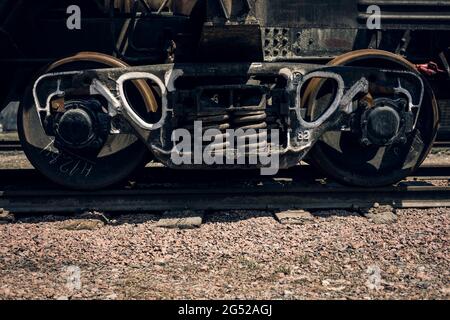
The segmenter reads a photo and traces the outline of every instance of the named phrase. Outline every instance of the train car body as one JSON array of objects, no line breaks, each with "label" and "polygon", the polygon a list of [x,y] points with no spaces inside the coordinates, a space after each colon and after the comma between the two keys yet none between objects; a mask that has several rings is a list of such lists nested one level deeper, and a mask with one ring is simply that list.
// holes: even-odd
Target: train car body
[{"label": "train car body", "polygon": [[[433,143],[440,123],[439,138],[448,140],[450,131],[450,1],[396,1],[343,0],[339,1],[239,0],[39,1],[4,1],[0,6],[0,68],[0,100],[4,106],[10,101],[23,100],[18,123],[25,151],[33,164],[52,180],[70,187],[95,188],[106,186],[127,176],[142,162],[148,149],[159,162],[174,168],[215,168],[258,167],[249,165],[208,165],[196,163],[194,155],[178,152],[178,158],[191,158],[191,164],[178,165],[173,158],[174,148],[173,133],[180,129],[195,134],[195,122],[202,121],[204,128],[218,130],[212,138],[225,137],[228,129],[279,130],[279,144],[275,148],[269,138],[269,155],[279,155],[279,168],[287,168],[306,158],[341,182],[357,185],[381,185],[395,182],[414,170],[423,160]],[[80,8],[81,28],[69,28],[68,20],[74,13],[66,9],[74,5]],[[247,159],[250,155],[250,141],[243,152]],[[125,155],[133,155],[133,161],[123,164]],[[118,141],[128,140],[122,147]]]}]

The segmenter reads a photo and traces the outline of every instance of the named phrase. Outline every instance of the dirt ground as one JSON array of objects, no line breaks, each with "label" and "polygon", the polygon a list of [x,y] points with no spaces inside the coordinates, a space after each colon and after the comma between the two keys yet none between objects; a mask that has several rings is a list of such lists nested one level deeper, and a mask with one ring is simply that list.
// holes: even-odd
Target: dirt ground
[{"label": "dirt ground", "polygon": [[[377,224],[357,213],[344,211],[329,211],[315,212],[313,218],[300,225],[285,225],[274,219],[273,212],[208,212],[200,228],[190,230],[166,229],[156,226],[160,215],[120,215],[108,216],[108,224],[101,220],[82,217],[52,216],[17,217],[16,223],[0,224],[0,299],[216,299],[450,299],[450,256],[449,247],[450,208],[424,210],[397,210],[397,221],[389,224]],[[22,168],[30,166],[20,153],[10,152],[2,155],[1,168]],[[436,163],[449,160],[450,152],[442,151],[431,155],[429,161]]]}]

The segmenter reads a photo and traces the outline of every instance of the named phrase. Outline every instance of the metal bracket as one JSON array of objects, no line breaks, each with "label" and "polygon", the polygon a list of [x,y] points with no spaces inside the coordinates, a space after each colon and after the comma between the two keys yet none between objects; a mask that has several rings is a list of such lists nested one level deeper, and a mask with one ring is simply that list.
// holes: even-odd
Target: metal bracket
[{"label": "metal bracket", "polygon": [[423,101],[424,91],[424,85],[423,81],[421,77],[418,77],[421,83],[421,91],[420,100],[418,105],[414,105],[412,97],[409,91],[403,88],[401,84],[401,81],[402,80],[398,79],[398,87],[394,88],[394,91],[397,93],[402,94],[406,96],[408,100],[408,112],[412,112],[413,108],[417,108],[417,113],[414,122],[413,129],[415,129],[418,121],[421,107]]},{"label": "metal bracket", "polygon": [[[312,72],[308,74],[303,77],[301,82],[297,88],[297,97],[296,102],[294,106],[290,107],[291,110],[295,110],[299,121],[301,126],[305,129],[314,129],[318,127],[324,123],[338,108],[341,102],[344,95],[344,90],[345,86],[343,78],[339,74],[330,72],[322,71],[318,71],[316,72]],[[327,110],[323,114],[320,118],[312,122],[305,121],[301,115],[300,109],[302,104],[301,93],[302,88],[307,81],[314,78],[318,78],[329,79],[335,80],[337,84],[337,92],[333,102]]]},{"label": "metal bracket", "polygon": [[[116,109],[120,112],[124,113],[131,118],[132,121],[138,125],[141,129],[146,130],[154,130],[158,129],[162,127],[165,121],[167,114],[167,89],[163,82],[155,75],[150,73],[144,72],[128,72],[119,77],[117,81],[117,89],[121,102],[121,109]],[[161,118],[158,122],[154,124],[148,123],[141,118],[133,109],[128,102],[126,98],[125,90],[124,85],[126,81],[133,80],[137,80],[139,79],[147,79],[152,81],[159,86],[161,92],[162,110],[162,114]]]},{"label": "metal bracket", "polygon": [[350,88],[345,94],[342,99],[340,104],[341,106],[341,110],[346,113],[350,115],[354,111],[352,107],[352,101],[355,96],[360,93],[368,93],[369,89],[369,83],[367,79],[363,77]]}]

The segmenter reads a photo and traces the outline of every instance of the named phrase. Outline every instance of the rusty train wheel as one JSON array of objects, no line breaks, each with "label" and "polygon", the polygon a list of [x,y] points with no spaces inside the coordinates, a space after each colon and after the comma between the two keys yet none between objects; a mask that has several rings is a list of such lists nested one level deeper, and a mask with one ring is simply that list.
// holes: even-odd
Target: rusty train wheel
[{"label": "rusty train wheel", "polygon": [[[360,137],[353,132],[327,132],[314,147],[310,154],[310,162],[334,179],[344,184],[367,187],[390,185],[403,179],[416,170],[426,158],[433,144],[437,131],[439,119],[439,114],[436,101],[432,90],[425,80],[426,90],[416,129],[408,135],[406,144],[394,144],[385,146],[379,145],[365,145],[360,143]],[[348,53],[338,57],[330,62],[329,65],[380,67],[417,72],[413,64],[399,56],[392,53],[378,50],[361,50]],[[311,119],[318,117],[329,104],[333,96],[333,92],[324,80],[314,79],[305,90],[308,114]],[[377,98],[369,94],[366,99]]]},{"label": "rusty train wheel", "polygon": [[[31,89],[29,87],[19,108],[18,125],[19,136],[26,156],[36,169],[52,181],[69,188],[86,190],[103,188],[121,181],[126,178],[149,159],[149,152],[146,146],[132,134],[121,134],[113,136],[105,129],[104,144],[98,146],[98,150],[94,150],[94,156],[87,159],[79,154],[54,147],[55,138],[47,135],[42,126],[34,105]],[[113,57],[102,54],[89,52],[84,52],[56,62],[47,68],[43,73],[62,71],[67,71],[111,67],[126,67],[123,62]],[[146,82],[135,81],[132,85],[136,97],[141,103],[145,112],[158,109],[152,90],[148,87]],[[67,130],[74,138],[77,134],[78,127]],[[86,114],[80,111],[78,116]],[[74,104],[82,102],[73,101]]]}]

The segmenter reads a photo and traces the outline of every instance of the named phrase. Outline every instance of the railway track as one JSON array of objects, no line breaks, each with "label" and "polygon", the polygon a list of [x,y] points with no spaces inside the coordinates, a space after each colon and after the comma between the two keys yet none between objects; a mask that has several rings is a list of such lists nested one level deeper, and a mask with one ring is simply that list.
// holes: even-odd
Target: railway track
[{"label": "railway track", "polygon": [[396,186],[368,189],[348,187],[326,182],[322,176],[307,166],[283,171],[277,178],[261,178],[257,171],[221,171],[206,175],[201,171],[174,171],[164,168],[146,168],[135,181],[106,190],[91,192],[85,192],[65,190],[46,181],[35,170],[0,170],[0,208],[15,213],[66,213],[90,211],[113,212],[143,212],[179,210],[239,210],[336,209],[370,208],[376,203],[383,205],[390,205],[397,208],[417,208],[450,207],[450,187],[447,182],[442,186],[436,186],[432,180],[450,180],[450,166],[429,166],[421,168],[416,175]]}]

